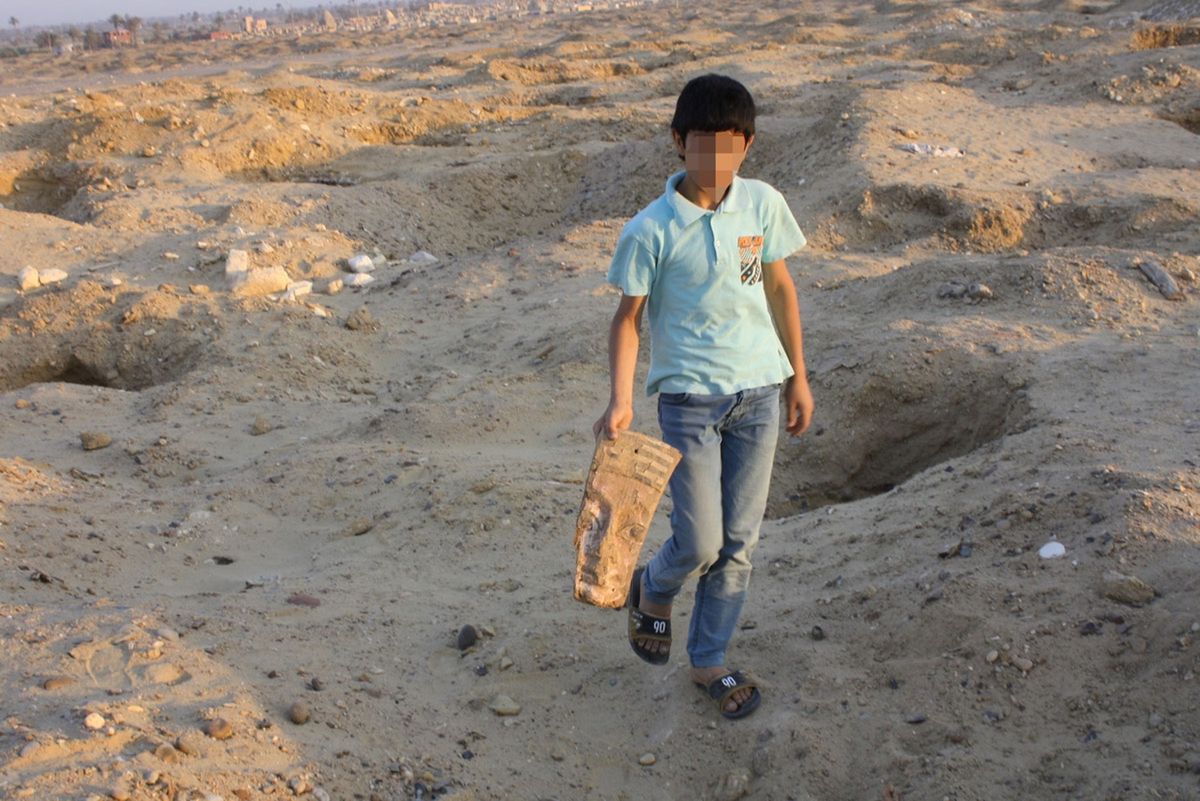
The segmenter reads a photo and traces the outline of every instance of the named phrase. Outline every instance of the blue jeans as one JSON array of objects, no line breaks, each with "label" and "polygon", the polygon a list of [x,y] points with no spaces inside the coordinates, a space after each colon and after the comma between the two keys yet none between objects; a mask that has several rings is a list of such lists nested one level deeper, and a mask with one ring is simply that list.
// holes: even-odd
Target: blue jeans
[{"label": "blue jeans", "polygon": [[649,563],[644,574],[646,600],[668,605],[692,576],[699,576],[686,649],[693,667],[723,666],[726,649],[739,618],[751,574],[751,556],[758,539],[765,510],[779,427],[779,385],[743,390],[733,395],[660,394],[657,405],[664,440],[684,454],[668,485],[674,506],[670,516],[672,534]]}]

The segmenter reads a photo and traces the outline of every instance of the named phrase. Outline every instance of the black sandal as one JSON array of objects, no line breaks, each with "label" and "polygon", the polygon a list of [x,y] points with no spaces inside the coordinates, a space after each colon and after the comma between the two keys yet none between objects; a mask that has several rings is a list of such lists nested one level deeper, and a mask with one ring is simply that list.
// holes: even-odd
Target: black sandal
[{"label": "black sandal", "polygon": [[[671,640],[671,623],[669,618],[660,618],[639,610],[641,578],[645,568],[637,568],[633,574],[627,601],[628,609],[628,636],[631,647],[637,656],[650,664],[663,665],[668,663]],[[662,652],[650,650],[638,642],[638,639],[656,642],[666,643],[668,649]]]},{"label": "black sandal", "polygon": [[[755,680],[741,671],[734,671],[726,675],[715,679],[706,686],[697,682],[697,686],[705,690],[709,697],[715,701],[723,717],[730,719],[738,719],[749,715],[759,707],[762,697],[757,684]],[[732,712],[725,709],[726,704],[734,693],[748,688],[752,690],[751,696],[739,705],[738,709]]]}]

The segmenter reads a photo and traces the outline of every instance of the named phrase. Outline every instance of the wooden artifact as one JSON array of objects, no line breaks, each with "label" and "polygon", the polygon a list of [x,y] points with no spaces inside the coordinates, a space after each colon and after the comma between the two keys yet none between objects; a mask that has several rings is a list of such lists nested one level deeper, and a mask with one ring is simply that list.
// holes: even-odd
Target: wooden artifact
[{"label": "wooden artifact", "polygon": [[652,518],[670,477],[682,456],[678,451],[665,443],[640,433],[625,430],[614,440],[599,438],[591,464],[575,532],[576,564],[574,598],[605,608],[619,608],[625,604],[631,577]]}]

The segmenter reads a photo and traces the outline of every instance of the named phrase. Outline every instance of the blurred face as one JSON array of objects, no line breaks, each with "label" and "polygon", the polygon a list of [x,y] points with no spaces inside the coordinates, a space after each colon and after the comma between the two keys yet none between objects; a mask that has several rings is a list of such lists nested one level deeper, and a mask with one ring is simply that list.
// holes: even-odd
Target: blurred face
[{"label": "blurred face", "polygon": [[686,142],[680,140],[679,133],[672,131],[676,147],[683,157],[688,178],[712,199],[719,201],[732,183],[734,175],[743,162],[749,145],[754,139],[747,140],[741,133],[733,131],[710,132],[692,131],[687,134]]}]

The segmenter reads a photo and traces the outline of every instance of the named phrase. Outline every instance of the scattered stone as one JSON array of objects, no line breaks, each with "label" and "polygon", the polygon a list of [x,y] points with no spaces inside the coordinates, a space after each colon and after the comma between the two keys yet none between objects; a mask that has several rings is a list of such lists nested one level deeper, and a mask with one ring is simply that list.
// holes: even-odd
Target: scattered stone
[{"label": "scattered stone", "polygon": [[250,433],[255,436],[263,435],[274,429],[272,425],[264,416],[256,416],[256,417],[251,426]]},{"label": "scattered stone", "polygon": [[985,657],[986,662],[990,664],[994,664],[999,658],[999,651],[995,649],[988,651]]},{"label": "scattered stone", "polygon": [[303,725],[309,721],[311,716],[309,708],[301,701],[296,701],[289,707],[288,714],[289,720],[296,725]]},{"label": "scattered stone", "polygon": [[76,683],[75,678],[64,676],[48,677],[42,684],[43,689],[50,691],[56,691],[72,685]]},{"label": "scattered stone", "polygon": [[293,282],[288,285],[286,289],[282,300],[285,302],[296,302],[300,298],[312,293],[313,283],[307,280]]},{"label": "scattered stone", "polygon": [[62,282],[68,278],[68,273],[60,269],[53,268],[38,271],[38,277],[41,285],[45,286],[56,283]]},{"label": "scattered stone", "polygon": [[811,630],[810,637],[815,641],[820,641],[826,639],[826,633],[820,625],[814,625]]},{"label": "scattered stone", "polygon": [[295,593],[287,598],[287,603],[294,605],[313,607],[318,607],[321,603],[320,599],[304,593]]},{"label": "scattered stone", "polygon": [[24,292],[33,290],[40,286],[40,280],[38,270],[30,266],[25,266],[19,271],[17,276],[19,289]]},{"label": "scattered stone", "polygon": [[500,659],[499,664],[499,669],[502,671],[506,670],[510,668],[514,665],[514,661],[509,657],[505,656]]},{"label": "scattered stone", "polygon": [[968,287],[961,283],[952,281],[941,284],[937,291],[937,297],[941,299],[957,299],[966,296],[968,291]]},{"label": "scattered stone", "polygon": [[112,438],[106,434],[94,432],[84,432],[79,435],[82,447],[86,451],[91,451],[106,448],[112,444]]},{"label": "scattered stone", "polygon": [[357,254],[347,259],[347,266],[350,271],[354,273],[369,273],[375,269],[375,265],[372,259],[366,254]]},{"label": "scattered stone", "polygon": [[189,290],[193,295],[202,296],[210,294],[210,287],[204,284],[193,284],[189,286]]},{"label": "scattered stone", "polygon": [[162,254],[163,259],[169,261],[176,261],[180,259],[180,257],[178,253],[167,251]]},{"label": "scattered stone", "polygon": [[[1156,287],[1167,300],[1184,300],[1184,294],[1170,274],[1158,263],[1150,260],[1146,260],[1136,264],[1143,273]],[[46,283],[43,272],[42,284]]]},{"label": "scattered stone", "polygon": [[325,686],[324,682],[318,677],[313,677],[308,684],[311,690],[319,692],[323,690]]},{"label": "scattered stone", "polygon": [[1137,577],[1123,574],[1116,571],[1109,571],[1104,574],[1102,589],[1103,595],[1112,600],[1129,605],[1138,606],[1150,602],[1155,597],[1156,593],[1152,587]]},{"label": "scattered stone", "polygon": [[356,288],[360,288],[368,286],[376,280],[374,276],[365,273],[352,275],[352,277],[345,281],[345,286]]},{"label": "scattered stone", "polygon": [[177,641],[180,635],[174,630],[168,627],[161,627],[155,631],[156,636],[164,640],[171,641]]},{"label": "scattered stone", "polygon": [[1016,656],[1011,659],[1011,663],[1020,670],[1026,673],[1032,670],[1034,666],[1033,661],[1023,656]]},{"label": "scattered stone", "polygon": [[641,755],[638,760],[639,765],[646,766],[652,766],[657,762],[657,758],[655,754],[651,752],[648,752]]},{"label": "scattered stone", "polygon": [[475,626],[468,624],[464,624],[460,629],[457,635],[456,642],[456,646],[460,651],[464,651],[472,647],[477,641],[479,637],[479,633]]},{"label": "scattered stone", "polygon": [[106,721],[104,717],[98,713],[92,712],[87,715],[84,720],[85,727],[93,731],[97,731],[101,729],[106,725]]},{"label": "scattered stone", "polygon": [[978,301],[992,299],[994,296],[993,290],[985,284],[978,282],[974,282],[969,285],[967,294],[972,299]]},{"label": "scattered stone", "polygon": [[332,801],[329,793],[322,788],[318,787],[312,790],[312,794],[316,801]]},{"label": "scattered stone", "polygon": [[265,255],[274,253],[275,249],[270,243],[264,241],[257,244],[256,249],[258,252]]},{"label": "scattered stone", "polygon": [[407,262],[418,265],[426,265],[436,263],[439,258],[428,252],[423,250],[419,250],[408,256]]},{"label": "scattered stone", "polygon": [[146,145],[141,152],[142,156],[146,158],[154,158],[157,154],[157,149],[152,145]]},{"label": "scattered stone", "polygon": [[745,769],[738,768],[723,776],[714,789],[713,795],[714,801],[736,801],[748,794],[750,785],[750,775]]},{"label": "scattered stone", "polygon": [[510,697],[503,694],[494,697],[489,704],[489,708],[497,715],[502,717],[515,716],[520,713],[522,707]]},{"label": "scattered stone", "polygon": [[225,274],[229,279],[236,275],[247,273],[250,269],[249,264],[249,255],[248,251],[235,249],[230,251],[227,258],[225,268]]},{"label": "scattered stone", "polygon": [[921,713],[916,713],[906,717],[905,722],[911,725],[919,725],[927,721],[927,716]]},{"label": "scattered stone", "polygon": [[203,728],[204,732],[210,737],[217,740],[225,740],[230,738],[234,735],[234,730],[232,724],[224,718],[216,718],[207,721]]},{"label": "scattered stone", "polygon": [[206,738],[199,732],[192,730],[179,735],[176,739],[174,746],[181,753],[188,756],[202,756],[208,749]]},{"label": "scattered stone", "polygon": [[366,306],[362,306],[352,313],[346,320],[345,327],[350,330],[372,332],[379,329],[379,325],[374,319],[369,310]]},{"label": "scattered stone", "polygon": [[168,743],[162,743],[154,749],[153,753],[156,758],[165,763],[174,764],[180,761],[181,752]]},{"label": "scattered stone", "polygon": [[23,410],[31,408],[32,404],[28,399],[22,398],[15,401],[14,408],[19,410]]},{"label": "scattered stone", "polygon": [[361,516],[350,522],[342,534],[348,537],[360,536],[369,532],[374,528],[375,524],[371,517]]},{"label": "scattered stone", "polygon": [[292,281],[283,266],[275,266],[250,270],[233,274],[230,280],[230,290],[236,297],[260,297],[285,291]]},{"label": "scattered stone", "polygon": [[325,285],[323,289],[324,294],[332,296],[341,292],[344,287],[343,279],[337,278],[329,281]]},{"label": "scattered stone", "polygon": [[1042,546],[1039,551],[1039,556],[1043,559],[1056,559],[1064,556],[1066,552],[1065,546],[1060,543],[1055,541],[1051,541]]},{"label": "scattered stone", "polygon": [[28,758],[33,756],[39,750],[40,746],[36,741],[25,743],[18,755],[22,758]]},{"label": "scattered stone", "polygon": [[124,783],[118,783],[108,793],[109,797],[113,799],[113,801],[129,801],[132,796],[129,787]]},{"label": "scattered stone", "polygon": [[305,777],[297,776],[288,781],[288,786],[295,796],[299,796],[309,792],[312,788],[312,786]]}]

